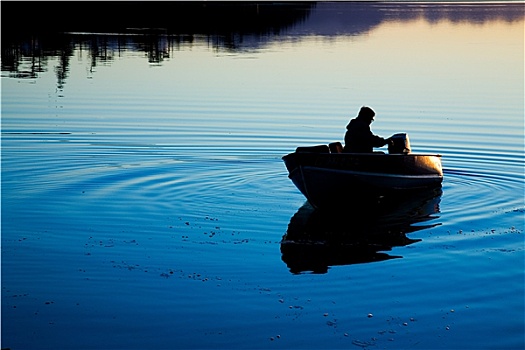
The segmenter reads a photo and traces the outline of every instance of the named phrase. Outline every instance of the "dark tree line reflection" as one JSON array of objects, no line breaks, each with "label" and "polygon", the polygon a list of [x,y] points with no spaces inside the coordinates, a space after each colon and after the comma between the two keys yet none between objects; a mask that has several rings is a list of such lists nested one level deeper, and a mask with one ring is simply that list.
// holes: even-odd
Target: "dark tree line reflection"
[{"label": "dark tree line reflection", "polygon": [[46,71],[50,59],[60,61],[55,70],[59,88],[63,87],[68,75],[70,58],[76,50],[90,58],[90,71],[94,70],[99,64],[108,64],[125,51],[144,53],[150,64],[161,64],[174,51],[198,41],[204,41],[217,50],[235,51],[244,49],[246,44],[257,46],[260,41],[268,37],[278,35],[287,28],[306,19],[315,3],[250,3],[158,2],[118,2],[110,4],[106,2],[3,2],[2,8],[4,16],[23,13],[25,17],[23,21],[18,21],[9,27],[2,30],[2,60],[1,64],[3,76],[34,79],[41,73]]},{"label": "dark tree line reflection", "polygon": [[24,17],[14,23],[4,20],[2,31],[2,54],[1,69],[4,77],[34,79],[47,70],[51,59],[60,61],[55,70],[58,88],[62,88],[67,80],[71,56],[76,52],[89,57],[91,72],[99,65],[109,64],[124,51],[142,52],[150,64],[160,64],[171,56],[173,52],[197,43],[204,43],[217,51],[231,51],[238,52],[256,50],[285,35],[295,37],[305,35],[362,35],[385,21],[406,21],[423,18],[430,22],[444,20],[479,23],[496,20],[511,21],[523,20],[525,5],[521,3],[491,4],[409,4],[354,2],[345,3],[286,2],[282,3],[260,2],[75,2],[2,2],[2,17],[9,17],[15,14]]}]

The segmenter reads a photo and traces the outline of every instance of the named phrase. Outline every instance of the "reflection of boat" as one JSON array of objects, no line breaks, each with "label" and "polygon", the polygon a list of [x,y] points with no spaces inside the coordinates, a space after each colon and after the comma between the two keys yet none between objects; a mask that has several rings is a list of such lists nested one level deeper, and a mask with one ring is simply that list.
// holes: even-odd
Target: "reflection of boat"
[{"label": "reflection of boat", "polygon": [[421,240],[408,238],[406,234],[438,225],[438,223],[425,225],[421,223],[438,217],[441,188],[422,191],[409,196],[397,197],[385,197],[375,202],[370,202],[365,205],[361,204],[339,210],[320,210],[313,208],[307,201],[291,219],[286,233],[283,237],[281,244],[282,259],[293,274],[308,271],[315,273],[326,273],[330,266],[374,262],[397,258],[402,256],[392,256],[386,253],[394,247],[406,246]]},{"label": "reflection of boat", "polygon": [[402,191],[418,190],[441,186],[443,175],[440,155],[411,154],[407,134],[397,134],[392,137],[394,144],[389,150],[389,155],[382,152],[366,153],[342,153],[340,143],[308,147],[298,147],[296,151],[283,157],[290,179],[314,207],[323,207],[344,204],[363,195],[367,197],[375,197]]}]

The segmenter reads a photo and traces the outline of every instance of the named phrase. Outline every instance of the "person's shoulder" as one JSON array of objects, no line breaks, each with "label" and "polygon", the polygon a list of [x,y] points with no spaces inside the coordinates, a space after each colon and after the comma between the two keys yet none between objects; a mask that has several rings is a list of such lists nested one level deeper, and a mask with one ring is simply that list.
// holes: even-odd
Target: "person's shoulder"
[{"label": "person's shoulder", "polygon": [[355,118],[351,120],[350,123],[351,124],[354,126],[360,126],[358,127],[366,126],[366,123],[362,122],[364,121],[358,118]]}]

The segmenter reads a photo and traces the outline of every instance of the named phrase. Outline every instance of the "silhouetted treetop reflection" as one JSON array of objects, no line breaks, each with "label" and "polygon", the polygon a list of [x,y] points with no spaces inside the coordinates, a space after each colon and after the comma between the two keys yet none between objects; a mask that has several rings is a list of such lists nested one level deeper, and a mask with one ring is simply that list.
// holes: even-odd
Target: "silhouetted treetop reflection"
[{"label": "silhouetted treetop reflection", "polygon": [[246,43],[257,47],[260,38],[278,35],[287,28],[306,19],[315,3],[294,3],[216,2],[211,3],[199,2],[3,2],[3,14],[15,13],[24,15],[24,19],[11,24],[8,30],[2,30],[2,71],[10,77],[21,78],[36,78],[40,72],[46,71],[47,63],[50,57],[60,58],[60,67],[56,70],[59,88],[67,78],[68,66],[67,56],[77,49],[88,52],[91,59],[91,69],[102,63],[111,62],[115,56],[126,50],[144,52],[150,63],[159,63],[170,56],[170,52],[185,44],[190,44],[198,40],[207,42],[216,49],[233,50],[241,50]]},{"label": "silhouetted treetop reflection", "polygon": [[365,34],[385,21],[406,21],[423,18],[430,22],[444,20],[479,23],[494,20],[514,21],[523,19],[525,6],[521,3],[508,3],[500,5],[478,3],[448,4],[417,3],[347,2],[324,3],[308,2],[150,2],[21,2],[11,1],[1,3],[4,16],[24,16],[7,27],[7,21],[3,21],[2,40],[2,76],[18,78],[37,78],[39,73],[46,71],[50,58],[58,59],[60,65],[55,69],[59,89],[65,84],[69,70],[69,59],[75,50],[87,52],[92,70],[98,65],[110,63],[124,51],[142,52],[151,64],[161,64],[174,51],[197,42],[206,44],[215,50],[240,52],[256,50],[285,35],[295,37],[314,35],[326,36],[347,35],[355,36]]}]

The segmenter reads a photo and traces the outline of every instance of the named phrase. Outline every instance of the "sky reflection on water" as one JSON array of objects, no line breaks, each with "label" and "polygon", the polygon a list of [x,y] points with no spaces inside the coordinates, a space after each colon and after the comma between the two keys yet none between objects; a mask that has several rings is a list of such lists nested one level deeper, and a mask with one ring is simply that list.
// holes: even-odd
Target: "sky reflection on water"
[{"label": "sky reflection on water", "polygon": [[[48,88],[49,96],[54,98],[56,110],[45,116],[50,123],[66,108],[74,108],[86,118],[81,123],[103,122],[103,115],[109,112],[128,117],[137,109],[159,118],[169,118],[173,111],[190,112],[196,122],[221,129],[225,118],[250,115],[254,107],[265,116],[265,121],[255,128],[284,126],[283,130],[296,128],[295,123],[301,120],[304,128],[318,127],[318,118],[324,119],[324,137],[339,138],[343,121],[334,115],[347,115],[363,104],[372,105],[382,117],[376,131],[393,134],[399,130],[399,116],[406,122],[403,126],[413,139],[429,139],[423,132],[440,132],[432,126],[437,120],[446,119],[448,128],[438,138],[468,138],[468,133],[491,135],[495,125],[488,114],[498,119],[498,128],[503,128],[505,137],[521,138],[522,130],[513,126],[522,123],[523,107],[519,102],[523,95],[523,21],[492,21],[487,24],[442,21],[437,25],[418,18],[406,26],[401,22],[385,22],[360,39],[342,35],[332,37],[302,36],[297,40],[283,40],[274,42],[262,49],[247,53],[242,51],[228,54],[212,51],[207,43],[200,42],[170,52],[170,58],[159,67],[146,64],[142,59],[133,59],[137,53],[130,47],[116,53],[110,63],[93,67],[89,52],[76,51],[75,64],[58,70],[78,78],[58,80],[56,92]],[[52,79],[51,67],[59,67],[62,62],[50,57],[48,73],[41,72],[37,81]],[[112,84],[112,94],[99,94],[99,85]],[[130,97],[143,93],[144,86],[148,89],[148,98]],[[25,86],[8,82],[14,92]],[[90,100],[81,98],[87,93],[95,95]],[[3,104],[4,111],[8,112],[9,105]],[[217,114],[222,116],[218,122],[214,121]],[[4,126],[9,125],[10,119],[5,119]],[[284,120],[290,120],[289,124],[282,125]],[[495,144],[505,142],[492,139]],[[279,122],[271,123],[274,117]],[[420,110],[414,110],[416,103]]]}]

